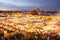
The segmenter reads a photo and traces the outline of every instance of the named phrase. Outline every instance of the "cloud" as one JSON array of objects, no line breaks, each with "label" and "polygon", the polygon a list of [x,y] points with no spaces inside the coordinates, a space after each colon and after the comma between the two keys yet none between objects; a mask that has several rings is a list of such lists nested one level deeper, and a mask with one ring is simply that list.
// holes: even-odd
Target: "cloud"
[{"label": "cloud", "polygon": [[55,10],[60,8],[60,4],[59,6],[60,2],[59,0],[46,0],[48,1],[44,0],[0,0],[0,10],[20,10],[25,9],[23,10],[27,9],[31,9],[37,7],[39,7],[43,10]]},{"label": "cloud", "polygon": [[4,4],[0,3],[0,11],[21,11],[29,9],[34,9],[36,7],[29,7],[19,6],[15,6],[8,4]]},{"label": "cloud", "polygon": [[14,6],[38,6],[40,4],[34,0],[1,0],[0,3],[13,5]]}]

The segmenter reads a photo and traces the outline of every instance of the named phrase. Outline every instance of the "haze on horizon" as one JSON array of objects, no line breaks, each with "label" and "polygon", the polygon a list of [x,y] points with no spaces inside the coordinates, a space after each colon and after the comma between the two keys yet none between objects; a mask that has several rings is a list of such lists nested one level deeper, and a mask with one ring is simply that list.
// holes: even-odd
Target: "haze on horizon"
[{"label": "haze on horizon", "polygon": [[0,10],[5,11],[18,11],[31,9],[39,8],[43,11],[56,11],[60,9],[60,0],[0,0]]}]

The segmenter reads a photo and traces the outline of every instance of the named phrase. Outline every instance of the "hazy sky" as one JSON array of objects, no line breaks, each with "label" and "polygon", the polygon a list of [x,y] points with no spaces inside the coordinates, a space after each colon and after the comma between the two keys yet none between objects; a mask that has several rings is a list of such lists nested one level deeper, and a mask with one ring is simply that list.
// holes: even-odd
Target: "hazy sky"
[{"label": "hazy sky", "polygon": [[11,10],[17,11],[21,9],[31,9],[39,7],[41,10],[46,11],[55,11],[59,9],[60,9],[60,0],[0,0],[0,10],[5,10],[3,11],[8,10],[6,11]]}]

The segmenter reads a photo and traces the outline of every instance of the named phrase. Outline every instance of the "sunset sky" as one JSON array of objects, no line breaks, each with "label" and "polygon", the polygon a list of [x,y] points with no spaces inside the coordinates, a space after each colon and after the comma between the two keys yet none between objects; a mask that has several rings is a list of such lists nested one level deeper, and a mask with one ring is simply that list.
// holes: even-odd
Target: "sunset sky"
[{"label": "sunset sky", "polygon": [[0,0],[0,10],[5,11],[18,11],[23,10],[34,9],[39,7],[42,11],[55,11],[60,9],[60,0]]}]

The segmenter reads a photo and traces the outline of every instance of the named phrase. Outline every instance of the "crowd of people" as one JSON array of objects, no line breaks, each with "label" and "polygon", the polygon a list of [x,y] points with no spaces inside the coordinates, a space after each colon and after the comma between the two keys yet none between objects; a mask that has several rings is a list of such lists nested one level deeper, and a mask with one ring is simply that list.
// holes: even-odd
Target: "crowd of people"
[{"label": "crowd of people", "polygon": [[60,40],[60,17],[56,16],[58,17],[50,16],[40,16],[34,15],[36,16],[30,15],[31,16],[26,15],[26,16],[12,17],[6,17],[0,18],[0,40]]}]

